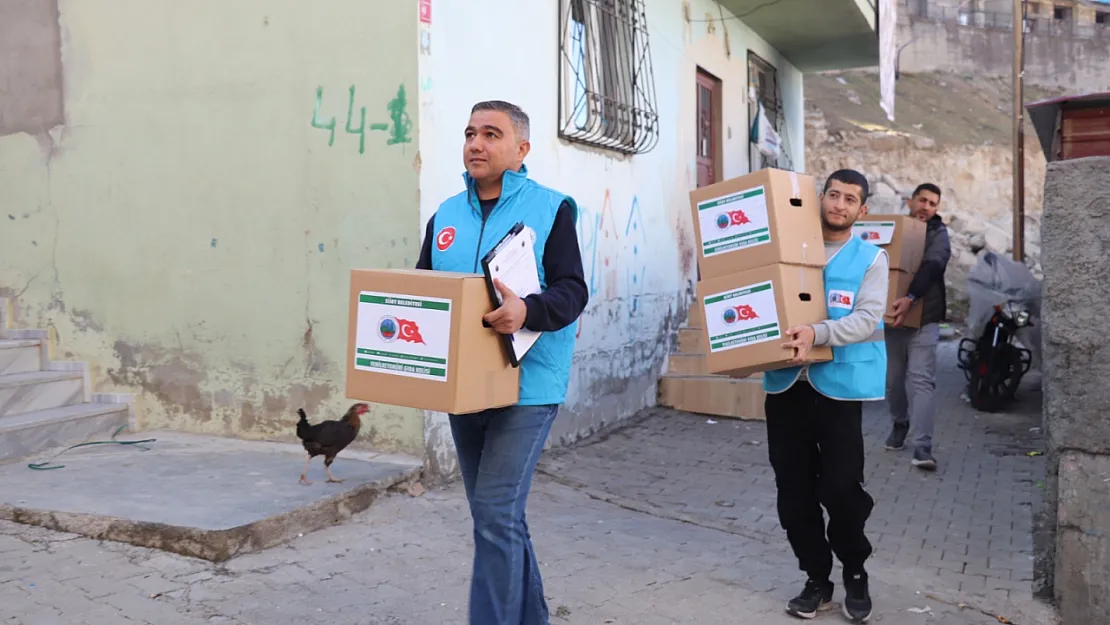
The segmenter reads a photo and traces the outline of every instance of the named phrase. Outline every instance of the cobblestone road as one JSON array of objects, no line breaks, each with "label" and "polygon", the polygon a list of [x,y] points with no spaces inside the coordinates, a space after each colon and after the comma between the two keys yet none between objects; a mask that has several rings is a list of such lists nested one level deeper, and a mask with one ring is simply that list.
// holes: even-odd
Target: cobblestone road
[{"label": "cobblestone road", "polygon": [[[0,624],[15,625],[464,625],[470,551],[469,520],[462,490],[456,485],[417,499],[393,495],[344,525],[316,532],[266,552],[243,556],[221,566],[154,551],[0,522]],[[539,478],[529,512],[555,624],[616,625],[738,624],[783,625],[797,622],[783,613],[782,605],[798,585],[791,557],[780,541],[762,541],[642,513],[598,500],[574,489]],[[902,625],[983,625],[998,621],[980,611],[953,606],[878,579],[873,587],[880,600],[874,621]],[[836,614],[826,620],[842,622]]]},{"label": "cobblestone road", "polygon": [[[787,624],[796,622],[782,612],[783,602],[797,590],[800,573],[772,517],[773,499],[759,425],[723,421],[710,427],[704,418],[663,412],[602,441],[546,461],[558,478],[539,476],[528,511],[555,625]],[[0,625],[463,625],[471,554],[470,523],[460,484],[419,497],[390,496],[343,525],[313,533],[262,553],[243,556],[221,566],[160,552],[0,522]],[[1051,625],[1051,612],[1028,599],[1028,505],[1040,461],[1020,454],[1029,445],[1028,416],[979,418],[950,396],[940,423],[940,472],[928,477],[910,471],[907,456],[879,452],[879,417],[869,415],[871,487],[880,502],[873,530],[880,548],[872,570],[876,612],[873,622],[895,625],[986,625],[1002,615],[1017,625]],[[843,622],[832,613],[821,621]]]},{"label": "cobblestone road", "polygon": [[[882,448],[890,427],[885,405],[873,404],[865,410],[864,425],[867,448],[867,488],[878,502],[867,529],[876,549],[874,566],[900,579],[918,578],[920,587],[1000,612],[1040,614],[1044,608],[1032,599],[1033,556],[1032,514],[1042,495],[1044,459],[1026,453],[1041,450],[1039,372],[1030,373],[1010,414],[979,414],[959,397],[965,384],[963,373],[956,368],[956,343],[947,341],[939,346],[938,409],[934,447],[940,468],[932,475],[911,467],[909,451],[891,452]],[[553,454],[544,459],[542,469],[567,484],[593,489],[647,511],[750,536],[769,536],[785,543],[785,535],[777,521],[773,475],[767,456],[764,424],[719,419],[660,409],[643,420],[582,447]]]}]

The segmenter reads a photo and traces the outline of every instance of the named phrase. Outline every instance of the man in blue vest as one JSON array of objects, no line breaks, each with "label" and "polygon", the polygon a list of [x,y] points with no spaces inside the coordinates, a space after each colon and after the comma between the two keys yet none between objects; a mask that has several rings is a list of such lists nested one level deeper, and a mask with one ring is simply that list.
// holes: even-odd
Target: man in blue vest
[{"label": "man in blue vest", "polygon": [[[839,170],[828,177],[819,201],[827,261],[823,273],[828,319],[817,324],[792,327],[785,333],[793,339],[783,346],[795,350],[793,366],[763,374],[769,457],[776,478],[778,515],[800,566],[808,578],[801,593],[787,603],[787,613],[808,620],[831,606],[834,588],[831,578],[834,552],[842,564],[845,589],[843,613],[854,622],[866,622],[873,610],[864,563],[873,551],[863,529],[875,503],[863,487],[864,451],[862,432],[862,402],[884,400],[886,371],[883,319],[887,298],[889,262],[885,251],[850,234],[853,223],[867,211],[868,181],[855,170]],[[805,365],[812,346],[832,346],[833,361]],[[822,507],[829,513],[827,529]]]},{"label": "man in blue vest", "polygon": [[573,325],[589,301],[576,230],[577,206],[572,198],[532,181],[523,162],[529,151],[529,118],[519,107],[499,100],[475,104],[465,131],[463,151],[465,190],[443,202],[428,223],[417,268],[452,272],[481,273],[480,259],[519,221],[532,230],[542,292],[521,298],[500,283],[496,285],[503,297],[503,304],[483,318],[495,331],[509,335],[523,328],[544,333],[521,361],[519,404],[472,414],[448,416],[474,525],[475,552],[469,602],[470,625],[548,625],[549,619],[540,572],[525,519],[526,502],[536,464],[567,389],[576,335]]}]

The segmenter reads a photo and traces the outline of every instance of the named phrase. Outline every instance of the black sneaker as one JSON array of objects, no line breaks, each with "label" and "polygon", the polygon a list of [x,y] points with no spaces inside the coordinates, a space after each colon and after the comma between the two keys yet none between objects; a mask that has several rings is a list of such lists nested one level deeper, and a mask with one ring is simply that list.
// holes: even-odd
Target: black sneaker
[{"label": "black sneaker", "polygon": [[845,594],[845,599],[843,603],[843,612],[846,618],[855,623],[864,623],[869,619],[872,613],[872,601],[869,594],[867,573],[844,574]]},{"label": "black sneaker", "polygon": [[818,581],[820,580],[808,579],[801,594],[787,602],[786,612],[793,616],[805,619],[812,619],[816,617],[817,613],[830,608],[835,584],[828,580]]},{"label": "black sneaker", "polygon": [[909,428],[909,423],[895,423],[891,432],[885,444],[886,449],[894,451],[903,450],[904,444]]},{"label": "black sneaker", "polygon": [[935,471],[937,467],[936,461],[931,453],[931,449],[927,448],[916,448],[913,454],[912,465],[926,471]]}]

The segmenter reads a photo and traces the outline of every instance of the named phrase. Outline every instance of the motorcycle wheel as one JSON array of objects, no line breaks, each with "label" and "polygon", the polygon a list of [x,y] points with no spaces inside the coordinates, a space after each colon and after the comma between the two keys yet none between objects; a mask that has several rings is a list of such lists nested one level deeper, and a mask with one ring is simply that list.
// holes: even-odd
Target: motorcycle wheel
[{"label": "motorcycle wheel", "polygon": [[1024,373],[1024,366],[1020,350],[1011,344],[1005,343],[993,350],[993,358],[990,353],[979,352],[969,365],[967,371],[969,380],[968,394],[974,409],[984,412],[997,412],[1014,399]]},{"label": "motorcycle wheel", "polygon": [[993,368],[989,357],[982,355],[970,364],[969,371],[969,388],[968,393],[972,407],[980,412],[996,412],[1002,408],[1010,394],[1007,383],[1010,377],[1010,368],[1004,353],[996,353]]}]

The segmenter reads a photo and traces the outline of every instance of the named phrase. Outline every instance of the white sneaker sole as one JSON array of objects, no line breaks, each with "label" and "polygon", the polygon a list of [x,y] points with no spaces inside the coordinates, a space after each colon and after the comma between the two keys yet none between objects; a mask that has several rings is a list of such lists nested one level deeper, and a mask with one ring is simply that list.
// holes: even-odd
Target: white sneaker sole
[{"label": "white sneaker sole", "polygon": [[871,617],[872,613],[870,610],[867,615],[866,615],[861,618],[855,618],[850,615],[847,609],[846,605],[844,605],[842,611],[845,617],[850,621],[854,623],[864,623],[868,621]]},{"label": "white sneaker sole", "polygon": [[816,618],[819,613],[835,609],[837,607],[834,602],[828,601],[830,602],[821,603],[816,612],[801,612],[793,609],[788,606],[786,608],[786,613],[795,617],[808,620]]}]

